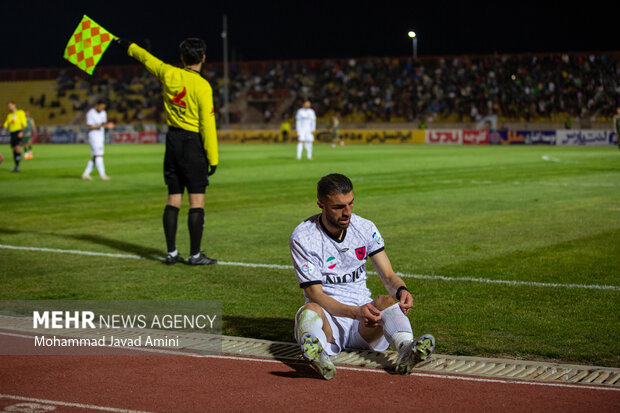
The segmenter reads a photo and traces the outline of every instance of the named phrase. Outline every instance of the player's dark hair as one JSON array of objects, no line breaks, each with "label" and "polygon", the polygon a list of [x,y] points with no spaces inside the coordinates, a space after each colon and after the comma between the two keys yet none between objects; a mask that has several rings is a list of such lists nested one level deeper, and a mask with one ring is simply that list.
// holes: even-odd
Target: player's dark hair
[{"label": "player's dark hair", "polygon": [[320,179],[317,184],[317,198],[320,200],[324,200],[327,196],[335,194],[346,194],[350,193],[353,189],[353,185],[349,178],[341,174],[335,173],[324,176]]},{"label": "player's dark hair", "polygon": [[197,38],[189,38],[182,41],[179,47],[180,53],[186,65],[192,65],[200,63],[202,60],[203,55],[205,55],[206,51],[206,46],[205,42],[201,39]]}]

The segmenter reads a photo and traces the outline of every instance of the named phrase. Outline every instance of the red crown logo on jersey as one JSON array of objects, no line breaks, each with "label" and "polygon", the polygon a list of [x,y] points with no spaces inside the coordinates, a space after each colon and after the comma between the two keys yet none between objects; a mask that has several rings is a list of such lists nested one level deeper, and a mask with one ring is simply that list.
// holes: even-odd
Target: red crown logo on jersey
[{"label": "red crown logo on jersey", "polygon": [[185,101],[183,101],[186,95],[186,88],[184,87],[182,91],[178,94],[173,97],[172,102],[174,104],[181,107],[185,108],[187,107]]}]

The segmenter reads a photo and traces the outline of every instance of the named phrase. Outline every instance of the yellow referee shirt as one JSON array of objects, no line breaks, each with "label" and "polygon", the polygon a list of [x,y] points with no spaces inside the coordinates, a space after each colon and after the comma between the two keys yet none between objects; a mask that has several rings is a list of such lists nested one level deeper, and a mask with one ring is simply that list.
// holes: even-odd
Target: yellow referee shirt
[{"label": "yellow referee shirt", "polygon": [[218,164],[219,160],[214,108],[212,94],[212,89],[208,81],[195,71],[187,68],[180,68],[163,62],[133,42],[129,47],[128,54],[143,64],[149,72],[156,76],[163,85],[163,95],[164,105],[167,115],[167,125],[193,132],[197,132],[201,135],[209,164],[214,166]]},{"label": "yellow referee shirt", "polygon": [[25,128],[27,124],[26,116],[24,110],[19,109],[14,112],[8,114],[3,126],[4,128],[8,128],[9,132],[16,132],[21,130]]}]

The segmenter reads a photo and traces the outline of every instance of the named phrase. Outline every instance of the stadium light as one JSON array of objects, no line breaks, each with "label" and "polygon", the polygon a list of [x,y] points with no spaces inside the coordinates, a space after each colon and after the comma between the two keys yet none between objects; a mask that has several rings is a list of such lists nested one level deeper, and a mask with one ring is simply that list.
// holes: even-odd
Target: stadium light
[{"label": "stadium light", "polygon": [[417,59],[417,37],[415,32],[413,31],[409,31],[408,34],[409,37],[412,38],[413,48],[413,56],[414,60]]}]

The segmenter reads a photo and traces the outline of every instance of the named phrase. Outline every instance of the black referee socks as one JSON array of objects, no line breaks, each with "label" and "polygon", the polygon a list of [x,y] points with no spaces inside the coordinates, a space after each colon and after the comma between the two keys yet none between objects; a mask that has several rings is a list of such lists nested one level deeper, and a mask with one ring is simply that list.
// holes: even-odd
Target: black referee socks
[{"label": "black referee socks", "polygon": [[190,208],[188,215],[188,228],[190,236],[190,255],[195,255],[200,252],[201,242],[205,220],[204,209],[202,208]]},{"label": "black referee socks", "polygon": [[164,230],[167,246],[168,252],[172,252],[176,250],[176,241],[177,223],[179,211],[179,208],[170,205],[166,205],[163,216],[163,224]]}]

